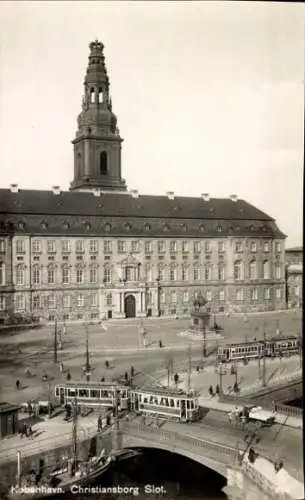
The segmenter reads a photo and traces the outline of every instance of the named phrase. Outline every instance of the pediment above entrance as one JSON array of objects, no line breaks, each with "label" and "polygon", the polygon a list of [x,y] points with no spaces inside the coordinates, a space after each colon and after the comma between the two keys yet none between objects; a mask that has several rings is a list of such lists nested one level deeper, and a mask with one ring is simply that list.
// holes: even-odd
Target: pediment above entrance
[{"label": "pediment above entrance", "polygon": [[128,265],[133,266],[137,266],[141,263],[140,262],[131,252],[130,254],[119,262],[120,265],[124,266]]}]

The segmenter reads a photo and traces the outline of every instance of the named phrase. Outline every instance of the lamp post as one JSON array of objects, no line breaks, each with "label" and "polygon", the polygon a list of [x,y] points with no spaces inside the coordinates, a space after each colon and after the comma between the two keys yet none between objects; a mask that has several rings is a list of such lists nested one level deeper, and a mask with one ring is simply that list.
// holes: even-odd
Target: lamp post
[{"label": "lamp post", "polygon": [[54,330],[54,347],[53,356],[54,364],[57,364],[58,360],[57,349],[57,317],[55,317]]},{"label": "lamp post", "polygon": [[207,356],[206,343],[206,326],[204,326],[203,331],[202,339],[203,343],[202,350],[203,358],[204,360]]},{"label": "lamp post", "polygon": [[156,279],[157,283],[157,313],[159,318],[161,316],[160,305],[160,294],[161,290],[160,281],[160,277],[159,277]]},{"label": "lamp post", "polygon": [[265,387],[267,386],[266,377],[266,325],[264,321],[263,343],[263,365],[262,382],[262,386]]},{"label": "lamp post", "polygon": [[86,357],[85,372],[86,377],[86,381],[90,381],[90,375],[91,375],[90,371],[91,369],[89,357],[89,346],[88,331],[88,327],[86,323],[85,327],[86,335],[86,354],[85,352]]}]

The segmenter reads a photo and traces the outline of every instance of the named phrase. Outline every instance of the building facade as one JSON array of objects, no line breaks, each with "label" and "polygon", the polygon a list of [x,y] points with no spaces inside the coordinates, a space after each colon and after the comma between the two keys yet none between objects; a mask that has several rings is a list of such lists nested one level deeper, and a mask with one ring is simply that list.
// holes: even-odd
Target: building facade
[{"label": "building facade", "polygon": [[49,191],[22,190],[16,185],[0,190],[0,319],[12,313],[29,314],[51,321],[56,318],[63,321],[152,316],[188,316],[195,297],[199,292],[207,298],[212,312],[275,310],[285,308],[285,237],[272,218],[255,207],[233,195],[226,199],[216,199],[204,194],[197,198],[177,197],[172,191],[163,196],[140,195],[136,190],[128,191],[121,172],[121,138],[112,106],[102,44],[97,41],[90,43],[90,54],[84,85],[84,96],[76,134],[74,141],[74,177],[69,191],[63,191],[56,185]]},{"label": "building facade", "polygon": [[286,290],[287,308],[302,308],[303,275],[303,247],[296,247],[294,248],[286,249],[285,254],[285,259],[286,267],[285,271],[286,277]]}]

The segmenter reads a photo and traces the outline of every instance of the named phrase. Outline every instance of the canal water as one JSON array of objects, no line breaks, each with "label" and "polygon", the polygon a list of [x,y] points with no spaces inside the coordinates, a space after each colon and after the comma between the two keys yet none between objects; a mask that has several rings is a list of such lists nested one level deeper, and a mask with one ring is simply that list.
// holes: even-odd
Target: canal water
[{"label": "canal water", "polygon": [[[109,493],[97,493],[92,495],[80,494],[69,495],[69,500],[82,500],[108,498],[106,500],[139,498],[139,500],[158,499],[170,500],[197,499],[217,500],[225,499],[226,495],[221,490],[226,484],[226,479],[209,469],[180,455],[160,450],[146,450],[139,456],[119,463],[110,471],[106,474],[92,487],[109,488]],[[125,490],[121,493],[111,493],[111,487]]]}]

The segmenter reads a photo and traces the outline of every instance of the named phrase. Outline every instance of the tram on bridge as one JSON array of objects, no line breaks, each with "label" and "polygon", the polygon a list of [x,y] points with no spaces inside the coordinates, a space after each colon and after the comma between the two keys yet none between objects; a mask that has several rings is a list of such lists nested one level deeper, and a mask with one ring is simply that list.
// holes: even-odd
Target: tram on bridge
[{"label": "tram on bridge", "polygon": [[57,402],[61,405],[70,405],[77,400],[79,408],[87,408],[94,409],[103,408],[108,410],[129,411],[133,411],[137,413],[157,417],[172,419],[183,422],[191,422],[199,419],[200,413],[198,398],[198,394],[194,392],[187,392],[171,388],[134,388],[114,382],[83,382],[68,382],[55,385],[55,397]]},{"label": "tram on bridge", "polygon": [[113,409],[117,407],[120,410],[125,410],[129,409],[129,391],[130,391],[129,387],[113,382],[68,382],[66,383],[62,383],[55,386],[55,397],[60,405],[72,404],[77,398],[77,402],[80,407],[90,408],[94,409],[98,408]]},{"label": "tram on bridge", "polygon": [[198,420],[200,415],[200,412],[198,400],[198,394],[194,392],[185,393],[183,390],[177,390],[169,388],[160,388],[146,389],[144,388],[131,391],[131,409],[137,413],[140,413],[146,415],[176,420],[180,422],[192,422]]},{"label": "tram on bridge", "polygon": [[290,356],[298,354],[300,351],[300,337],[288,336],[286,337],[278,337],[266,339],[266,341],[258,340],[260,341],[244,342],[228,344],[218,347],[217,354],[217,362],[220,363],[232,362],[267,357],[271,357]]}]

